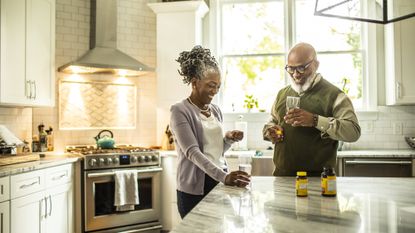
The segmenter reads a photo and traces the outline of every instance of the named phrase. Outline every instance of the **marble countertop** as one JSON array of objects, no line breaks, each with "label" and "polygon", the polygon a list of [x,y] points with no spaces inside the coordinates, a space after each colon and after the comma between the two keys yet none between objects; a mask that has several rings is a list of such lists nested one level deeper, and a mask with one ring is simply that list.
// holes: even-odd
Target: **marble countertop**
[{"label": "marble countertop", "polygon": [[[415,150],[407,149],[401,150],[355,150],[337,151],[337,158],[366,158],[370,157],[377,158],[415,158]],[[225,153],[225,157],[238,157],[238,155],[251,155],[259,158],[263,157],[264,158],[273,157],[273,150],[260,150],[264,154],[261,156],[255,156],[257,150],[239,151],[235,151],[229,150]],[[174,150],[169,151],[159,151],[162,157],[173,156],[177,156],[177,152]]]},{"label": "marble countertop", "polygon": [[308,197],[302,198],[295,196],[295,177],[252,177],[251,187],[247,189],[227,186],[219,184],[194,208],[172,232],[182,233],[207,232],[211,233],[216,232],[236,233],[241,232],[302,232],[415,232],[415,201],[414,197],[415,189],[415,178],[371,178],[337,177],[337,197],[324,197],[320,195],[320,178],[309,178]]},{"label": "marble countertop", "polygon": [[41,160],[28,162],[9,165],[4,166],[0,166],[0,177],[11,175],[37,170],[60,165],[77,162],[81,158],[77,155],[65,153],[63,154],[57,154],[48,152],[50,153],[45,153],[45,156],[39,159]]}]

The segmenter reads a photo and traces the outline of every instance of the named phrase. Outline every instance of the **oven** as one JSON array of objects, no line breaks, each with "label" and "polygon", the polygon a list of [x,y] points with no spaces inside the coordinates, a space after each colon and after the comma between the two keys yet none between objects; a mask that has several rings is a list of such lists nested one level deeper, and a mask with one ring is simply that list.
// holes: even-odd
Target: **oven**
[{"label": "oven", "polygon": [[[117,212],[114,203],[115,184],[114,179],[115,170],[86,171],[84,178],[84,189],[85,194],[84,198],[85,208],[84,215],[86,232],[132,225],[154,222],[154,226],[144,228],[137,232],[154,232],[152,230],[162,229],[158,222],[160,214],[160,172],[163,170],[159,167],[143,167],[145,168],[127,169],[138,173],[138,186],[139,200],[140,204],[135,206],[134,210],[129,211]],[[138,228],[138,226],[132,226],[132,228]],[[129,233],[134,231],[128,231]]]},{"label": "oven", "polygon": [[[121,148],[106,150],[98,150],[94,148],[70,149],[66,151],[73,152],[83,155],[80,172],[80,199],[76,200],[79,211],[76,212],[82,215],[79,228],[84,233],[147,233],[159,233],[162,228],[160,223],[161,209],[161,175],[162,169],[160,165],[160,157],[158,152],[147,149],[138,148]],[[128,171],[137,173],[139,204],[134,206],[134,210],[122,211],[117,211],[114,205],[115,187],[115,175],[117,171]]]}]

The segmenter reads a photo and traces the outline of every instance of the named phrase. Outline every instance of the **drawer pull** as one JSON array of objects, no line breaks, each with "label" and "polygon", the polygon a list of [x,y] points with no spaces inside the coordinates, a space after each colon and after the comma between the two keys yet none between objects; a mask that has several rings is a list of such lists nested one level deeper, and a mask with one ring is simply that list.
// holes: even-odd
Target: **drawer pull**
[{"label": "drawer pull", "polygon": [[1,213],[1,224],[0,222],[1,226],[1,233],[3,233],[3,225],[4,227],[3,220],[3,213]]},{"label": "drawer pull", "polygon": [[52,202],[51,195],[49,195],[49,201],[50,205],[49,216],[51,216],[52,210]]},{"label": "drawer pull", "polygon": [[61,174],[63,175],[53,177],[52,180],[54,181],[62,179],[62,178],[67,176],[67,174]]},{"label": "drawer pull", "polygon": [[410,161],[385,161],[381,160],[377,161],[364,160],[361,160],[357,161],[345,161],[345,164],[348,165],[360,165],[364,164],[373,165],[410,165],[413,163]]},{"label": "drawer pull", "polygon": [[46,219],[48,216],[47,210],[48,208],[47,197],[44,197],[43,199],[45,202],[45,213],[44,218]]},{"label": "drawer pull", "polygon": [[1,185],[1,189],[0,192],[1,190],[1,195],[5,194],[4,193],[4,192],[3,188],[4,190],[3,185]]},{"label": "drawer pull", "polygon": [[19,189],[24,189],[32,186],[39,183],[40,182],[36,181],[30,184],[25,184],[20,186]]}]

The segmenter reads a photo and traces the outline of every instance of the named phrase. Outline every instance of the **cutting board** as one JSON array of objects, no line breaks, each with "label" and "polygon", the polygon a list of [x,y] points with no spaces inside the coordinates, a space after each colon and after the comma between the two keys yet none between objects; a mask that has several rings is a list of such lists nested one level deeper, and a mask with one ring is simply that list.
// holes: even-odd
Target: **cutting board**
[{"label": "cutting board", "polygon": [[21,163],[32,161],[36,161],[40,159],[39,154],[20,154],[16,155],[0,155],[0,166],[8,165],[12,164]]}]

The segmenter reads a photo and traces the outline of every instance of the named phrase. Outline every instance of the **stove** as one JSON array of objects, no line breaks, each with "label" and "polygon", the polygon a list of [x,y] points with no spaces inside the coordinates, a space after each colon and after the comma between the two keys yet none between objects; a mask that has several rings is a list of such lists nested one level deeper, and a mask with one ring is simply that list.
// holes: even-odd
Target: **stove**
[{"label": "stove", "polygon": [[67,146],[66,149],[67,152],[80,154],[84,157],[83,169],[86,170],[104,169],[119,168],[156,166],[160,166],[160,157],[158,152],[153,150],[149,148],[133,146],[129,145],[119,145],[112,149],[101,149],[91,145],[87,145],[83,146]]},{"label": "stove", "polygon": [[[100,149],[93,146],[85,145],[87,146],[67,146],[65,151],[83,156],[81,163],[80,178],[81,190],[77,205],[82,213],[81,228],[83,233],[96,232],[104,233],[127,232],[137,232],[150,233],[159,232],[162,227],[159,220],[161,211],[160,201],[161,197],[161,184],[160,177],[162,171],[159,152],[148,148],[125,145],[118,145],[113,149]],[[127,211],[118,211],[114,205],[114,197],[115,189],[114,176],[120,171],[133,172],[137,173],[138,179],[138,191],[140,203],[134,206],[134,209]]]}]

